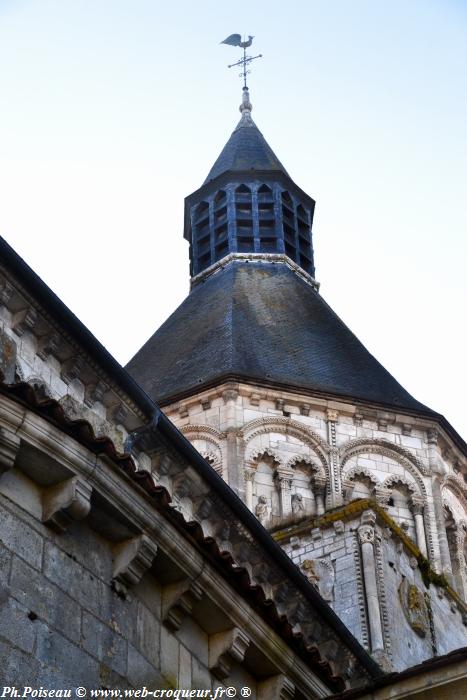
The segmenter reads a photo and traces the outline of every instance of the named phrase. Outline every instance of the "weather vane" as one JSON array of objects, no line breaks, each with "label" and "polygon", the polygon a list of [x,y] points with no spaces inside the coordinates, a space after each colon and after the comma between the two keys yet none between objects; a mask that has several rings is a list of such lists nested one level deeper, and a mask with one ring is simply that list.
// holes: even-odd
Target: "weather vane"
[{"label": "weather vane", "polygon": [[247,90],[246,77],[251,71],[246,68],[253,60],[262,57],[262,53],[256,56],[248,56],[246,53],[246,49],[252,45],[253,36],[248,36],[248,41],[242,41],[241,34],[232,34],[220,43],[233,46],[237,46],[243,49],[243,58],[242,58],[234,64],[228,65],[229,68],[238,66],[242,66],[242,71],[239,75],[239,77],[243,77],[244,84],[243,86],[244,90]]}]

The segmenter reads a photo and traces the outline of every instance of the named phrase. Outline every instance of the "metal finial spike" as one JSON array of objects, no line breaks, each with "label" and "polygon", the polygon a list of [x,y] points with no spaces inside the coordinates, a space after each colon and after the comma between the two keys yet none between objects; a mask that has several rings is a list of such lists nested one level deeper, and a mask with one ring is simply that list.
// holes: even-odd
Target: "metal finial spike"
[{"label": "metal finial spike", "polygon": [[239,108],[239,109],[242,114],[242,115],[246,112],[250,113],[252,109],[252,105],[250,101],[249,95],[249,91],[247,86],[244,86],[243,89],[242,98],[242,102]]},{"label": "metal finial spike", "polygon": [[241,41],[241,34],[232,34],[223,41],[221,43],[227,44],[233,46],[237,46],[243,49],[243,58],[235,63],[228,66],[229,68],[238,66],[242,66],[242,71],[238,76],[243,78],[244,87],[247,91],[246,78],[247,75],[250,71],[246,67],[254,60],[263,56],[260,54],[256,56],[247,56],[246,51],[247,47],[251,46],[254,36],[249,35],[247,41]]}]

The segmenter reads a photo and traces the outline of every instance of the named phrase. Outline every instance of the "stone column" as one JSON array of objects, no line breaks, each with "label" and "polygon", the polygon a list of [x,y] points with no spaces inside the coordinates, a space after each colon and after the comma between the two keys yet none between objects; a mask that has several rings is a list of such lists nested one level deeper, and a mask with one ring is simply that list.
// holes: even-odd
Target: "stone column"
[{"label": "stone column", "polygon": [[333,508],[343,504],[343,498],[341,482],[339,455],[337,444],[336,430],[336,426],[338,419],[338,413],[336,410],[328,409],[326,415],[328,438],[328,442],[330,447],[329,454],[330,481],[327,494],[327,504],[329,508]]},{"label": "stone column", "polygon": [[326,484],[326,478],[318,475],[314,477],[314,487],[313,491],[314,493],[316,505],[316,514],[317,516],[325,514],[324,496]]},{"label": "stone column", "polygon": [[411,510],[414,516],[416,534],[417,544],[420,551],[426,558],[428,556],[424,523],[423,510],[424,512],[424,504],[423,499],[419,496],[413,495],[410,500],[410,504]]},{"label": "stone column", "polygon": [[376,535],[374,527],[376,519],[375,514],[371,511],[365,511],[362,516],[362,524],[358,530],[358,535],[361,548],[366,602],[367,602],[368,618],[371,646],[371,650],[373,653],[377,651],[384,651],[383,632],[377,585],[374,545]]},{"label": "stone column", "polygon": [[253,509],[253,481],[255,473],[255,470],[250,468],[244,468],[245,492],[245,502],[248,508],[252,511]]},{"label": "stone column", "polygon": [[281,517],[283,518],[288,516],[292,512],[291,505],[291,492],[293,476],[293,471],[282,467],[281,467],[276,470],[276,480],[279,490],[281,509]]},{"label": "stone column", "polygon": [[225,408],[221,422],[221,428],[226,434],[226,460],[227,482],[232,489],[244,499],[244,494],[243,471],[240,466],[238,428],[236,410],[236,402],[238,395],[238,391],[233,387],[225,390],[222,395],[225,404]]},{"label": "stone column", "polygon": [[435,559],[434,564],[437,571],[442,571],[447,573],[448,577],[452,577],[452,569],[446,531],[441,489],[441,484],[445,475],[445,469],[438,451],[438,432],[432,428],[427,431],[429,465],[433,475],[431,484],[437,537],[434,538],[433,545],[435,552]]}]

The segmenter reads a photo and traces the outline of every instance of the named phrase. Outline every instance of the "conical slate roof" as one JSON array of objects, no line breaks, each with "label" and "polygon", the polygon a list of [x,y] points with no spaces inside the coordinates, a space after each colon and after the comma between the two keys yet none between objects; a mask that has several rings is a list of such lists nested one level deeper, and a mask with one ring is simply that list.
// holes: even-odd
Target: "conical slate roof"
[{"label": "conical slate roof", "polygon": [[243,109],[242,118],[218,157],[205,180],[205,184],[227,171],[243,171],[247,170],[270,171],[280,171],[287,175],[287,172],[268,144],[251,117],[250,112],[251,106],[248,102],[249,109]]},{"label": "conical slate roof", "polygon": [[367,401],[391,407],[426,413],[431,411],[413,398],[366,349],[317,292],[285,263],[247,262],[236,260],[194,288],[182,304],[136,354],[126,368],[151,398],[164,403],[183,395],[194,393],[227,377],[292,388],[361,401]]}]

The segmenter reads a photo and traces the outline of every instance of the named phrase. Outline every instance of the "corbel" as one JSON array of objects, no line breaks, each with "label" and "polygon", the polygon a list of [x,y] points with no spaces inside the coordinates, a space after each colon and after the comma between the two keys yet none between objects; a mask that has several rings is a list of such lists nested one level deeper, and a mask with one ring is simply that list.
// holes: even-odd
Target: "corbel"
[{"label": "corbel", "polygon": [[0,476],[5,472],[9,470],[13,467],[20,445],[20,439],[16,434],[6,430],[4,428],[0,428]]},{"label": "corbel", "polygon": [[14,289],[12,285],[4,278],[0,276],[0,306],[9,307],[9,303],[13,295]]},{"label": "corbel", "polygon": [[295,685],[283,674],[278,674],[269,677],[257,684],[257,700],[292,700],[295,695]]},{"label": "corbel", "polygon": [[32,307],[28,307],[15,313],[12,320],[12,330],[20,337],[27,331],[34,332],[35,327],[38,319],[36,311]]},{"label": "corbel", "polygon": [[241,664],[244,660],[245,654],[250,643],[250,639],[241,629],[234,627],[232,629],[214,634],[209,636],[209,670],[217,679],[223,682],[230,674],[233,662]]},{"label": "corbel", "polygon": [[113,580],[125,587],[136,585],[151,566],[158,551],[157,545],[144,535],[141,535],[116,544],[113,549]]},{"label": "corbel", "polygon": [[58,359],[59,352],[61,343],[61,338],[57,333],[51,332],[43,336],[38,340],[37,354],[42,361],[46,361],[48,356],[51,355]]},{"label": "corbel", "polygon": [[164,586],[162,590],[162,619],[165,626],[172,631],[177,631],[180,627],[185,617],[192,614],[194,605],[201,600],[204,591],[198,582],[185,579],[184,580]]},{"label": "corbel", "polygon": [[82,481],[77,477],[73,477],[48,488],[44,492],[42,498],[42,522],[43,522],[58,532],[64,532],[73,520],[78,521],[83,520],[89,513],[91,505],[90,501],[92,489],[88,483]]},{"label": "corbel", "polygon": [[61,377],[64,382],[68,385],[73,381],[78,378],[81,372],[84,367],[84,361],[80,356],[76,356],[67,360],[62,364],[61,373]]},{"label": "corbel", "polygon": [[108,389],[108,387],[103,381],[99,380],[94,384],[90,385],[86,387],[84,402],[90,409],[93,406],[95,402],[103,403],[104,396]]}]

